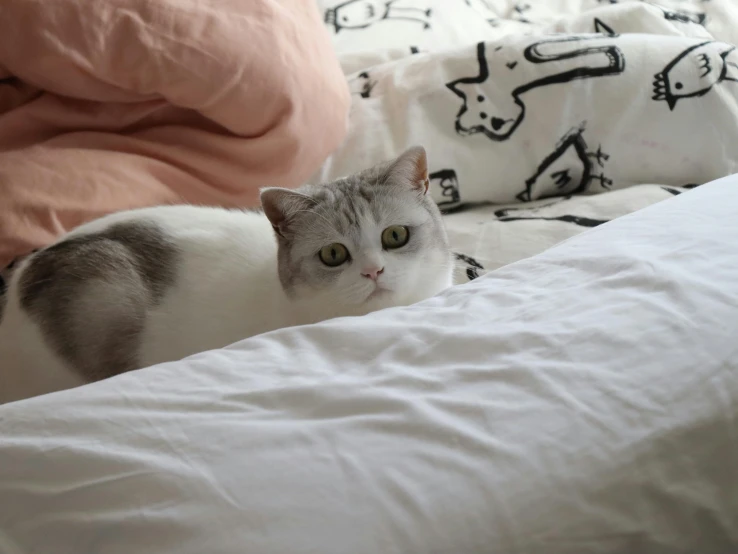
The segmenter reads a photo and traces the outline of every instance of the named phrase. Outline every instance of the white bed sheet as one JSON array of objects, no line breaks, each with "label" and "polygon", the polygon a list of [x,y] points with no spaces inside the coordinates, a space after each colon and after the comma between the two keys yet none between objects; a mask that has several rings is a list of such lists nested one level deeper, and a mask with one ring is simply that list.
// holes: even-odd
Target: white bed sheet
[{"label": "white bed sheet", "polygon": [[416,306],[271,333],[225,349],[128,374],[97,384],[0,407],[0,553],[5,554],[55,553],[254,554],[472,554],[728,553],[738,551],[738,179],[730,177],[592,230],[533,258],[518,262]]},{"label": "white bed sheet", "polygon": [[496,207],[458,213],[446,219],[454,250],[465,255],[470,267],[460,267],[456,282],[532,255],[596,225],[671,197],[689,188],[738,172],[738,153],[725,145],[738,144],[738,9],[736,0],[667,0],[647,1],[553,0],[317,0],[353,94],[348,137],[311,180],[324,183],[394,157],[413,144],[423,144],[428,153],[431,196],[445,209],[491,201]]}]

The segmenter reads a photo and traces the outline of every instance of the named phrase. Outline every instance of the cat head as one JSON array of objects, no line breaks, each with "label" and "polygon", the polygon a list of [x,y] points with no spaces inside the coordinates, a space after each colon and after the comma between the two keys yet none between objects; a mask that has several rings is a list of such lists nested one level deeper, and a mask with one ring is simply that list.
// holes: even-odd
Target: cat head
[{"label": "cat head", "polygon": [[355,306],[359,311],[412,303],[432,296],[451,284],[452,257],[439,210],[427,193],[429,184],[425,151],[422,147],[413,147],[393,161],[324,185],[308,185],[296,190],[265,188],[261,194],[262,206],[275,231],[278,243],[278,268],[280,281],[288,297],[343,306]]}]

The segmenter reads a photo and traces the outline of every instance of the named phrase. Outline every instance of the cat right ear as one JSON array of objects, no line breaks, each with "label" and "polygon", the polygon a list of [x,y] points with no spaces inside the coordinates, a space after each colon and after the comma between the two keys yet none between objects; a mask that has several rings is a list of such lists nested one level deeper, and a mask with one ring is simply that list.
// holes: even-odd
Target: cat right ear
[{"label": "cat right ear", "polygon": [[278,187],[261,188],[260,195],[261,203],[265,214],[275,231],[279,236],[284,237],[291,221],[295,214],[308,210],[315,204],[315,201],[310,197],[292,190]]},{"label": "cat right ear", "polygon": [[425,149],[421,146],[415,146],[408,149],[389,165],[387,172],[387,181],[404,184],[408,184],[420,192],[424,195],[427,193],[430,184],[429,179],[427,158]]}]

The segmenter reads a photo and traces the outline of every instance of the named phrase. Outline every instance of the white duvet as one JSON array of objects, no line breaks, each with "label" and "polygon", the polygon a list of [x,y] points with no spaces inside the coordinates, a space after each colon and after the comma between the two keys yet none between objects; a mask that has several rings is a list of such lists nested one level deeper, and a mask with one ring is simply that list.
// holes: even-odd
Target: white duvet
[{"label": "white duvet", "polygon": [[314,178],[318,181],[336,178],[394,156],[411,144],[424,144],[429,154],[431,193],[445,210],[493,201],[498,208],[448,219],[453,246],[488,269],[538,253],[560,240],[703,183],[738,172],[738,108],[738,3],[734,0],[661,0],[654,2],[604,0],[319,0],[354,97],[348,138]]},{"label": "white duvet", "polygon": [[[355,97],[348,139],[315,179],[333,178],[391,156],[413,143],[424,143],[430,155],[434,198],[454,212],[445,217],[454,248],[466,254],[467,278],[505,267],[416,306],[276,332],[178,362],[145,369],[97,384],[0,407],[0,554],[726,554],[738,551],[738,175],[689,191],[690,187],[738,170],[738,83],[733,80],[738,4],[730,0],[672,0],[667,7],[599,0],[320,0]],[[469,209],[477,200],[504,203]],[[656,203],[645,211],[607,222]]]},{"label": "white duvet", "polygon": [[0,407],[0,553],[5,554],[204,554],[615,554],[724,554],[738,549],[738,176],[697,189],[585,233],[538,256],[511,265],[416,306],[262,335],[225,349],[127,374],[104,382]]}]

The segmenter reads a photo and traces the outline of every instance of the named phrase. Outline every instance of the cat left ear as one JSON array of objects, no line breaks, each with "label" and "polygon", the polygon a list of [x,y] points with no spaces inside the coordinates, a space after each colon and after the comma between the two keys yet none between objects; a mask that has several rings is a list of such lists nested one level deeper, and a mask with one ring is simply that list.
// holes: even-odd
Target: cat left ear
[{"label": "cat left ear", "polygon": [[302,211],[309,210],[315,203],[313,199],[305,195],[289,189],[274,187],[270,187],[261,189],[260,194],[261,203],[265,214],[275,231],[279,236],[284,237],[291,221],[294,215]]},{"label": "cat left ear", "polygon": [[421,146],[415,146],[408,149],[390,164],[388,171],[388,178],[393,182],[410,184],[414,188],[423,194],[427,193],[430,184],[429,180],[426,150]]}]

